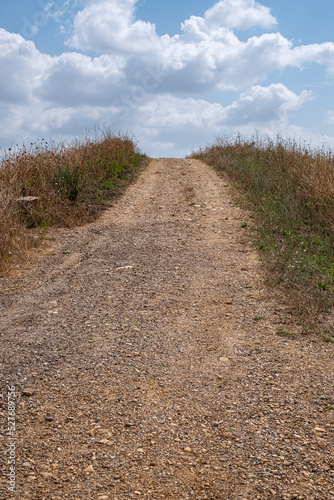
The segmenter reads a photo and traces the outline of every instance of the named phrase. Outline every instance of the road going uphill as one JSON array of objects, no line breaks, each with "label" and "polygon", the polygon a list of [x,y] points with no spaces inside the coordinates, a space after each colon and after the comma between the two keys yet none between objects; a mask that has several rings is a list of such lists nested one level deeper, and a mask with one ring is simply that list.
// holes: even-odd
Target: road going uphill
[{"label": "road going uphill", "polygon": [[[285,303],[264,287],[261,265],[248,228],[253,224],[250,215],[233,202],[233,187],[202,162],[190,159],[162,159],[153,161],[115,205],[107,210],[97,222],[80,228],[50,230],[47,248],[20,273],[0,280],[1,401],[0,418],[2,426],[0,498],[35,499],[122,500],[132,498],[158,500],[204,499],[235,500],[334,499],[333,472],[333,345],[322,342],[318,337],[301,333]],[[16,386],[16,461],[15,494],[8,491],[7,386]]]}]

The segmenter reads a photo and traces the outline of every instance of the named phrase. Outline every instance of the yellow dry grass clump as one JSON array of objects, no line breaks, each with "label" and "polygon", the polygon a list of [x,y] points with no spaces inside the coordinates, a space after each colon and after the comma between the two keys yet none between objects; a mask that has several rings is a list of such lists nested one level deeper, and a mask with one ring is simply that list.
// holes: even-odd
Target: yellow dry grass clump
[{"label": "yellow dry grass clump", "polygon": [[119,193],[122,188],[130,182],[146,160],[146,156],[140,153],[134,140],[126,136],[117,136],[106,131],[94,139],[85,137],[68,145],[43,141],[31,144],[29,148],[24,147],[4,152],[0,164],[0,270],[4,269],[17,258],[22,259],[29,247],[38,243],[38,234],[42,236],[50,225],[67,227],[92,220],[101,209],[113,197]]}]

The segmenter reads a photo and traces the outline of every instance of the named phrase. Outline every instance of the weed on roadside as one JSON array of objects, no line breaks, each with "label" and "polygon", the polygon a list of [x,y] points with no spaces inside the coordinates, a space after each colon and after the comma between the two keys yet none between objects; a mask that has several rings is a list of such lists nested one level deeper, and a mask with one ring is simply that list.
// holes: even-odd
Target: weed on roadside
[{"label": "weed on roadside", "polygon": [[57,144],[43,140],[30,144],[29,148],[25,146],[3,152],[0,161],[0,271],[5,269],[15,260],[22,260],[31,246],[35,246],[37,241],[45,240],[48,226],[69,227],[91,221],[98,215],[101,209],[127,186],[147,163],[147,156],[141,154],[134,140],[126,136],[114,135],[107,130],[94,138],[85,137],[74,141],[70,144]]},{"label": "weed on roadside", "polygon": [[328,312],[334,305],[334,152],[326,149],[313,149],[298,145],[292,141],[285,141],[278,137],[276,141],[244,140],[239,136],[234,140],[227,138],[219,139],[212,145],[195,152],[192,156],[213,166],[218,172],[227,173],[243,195],[243,202],[254,214],[254,231],[257,247],[266,264],[269,285],[282,288],[300,313],[311,322],[316,320],[318,314]]},{"label": "weed on roadside", "polygon": [[50,224],[48,222],[44,221],[42,221],[41,226],[41,228],[39,233],[39,237],[41,240],[45,240],[47,235],[47,231]]},{"label": "weed on roadside", "polygon": [[296,334],[288,331],[286,330],[282,327],[278,327],[277,332],[276,332],[279,336],[291,339],[295,339],[296,338]]}]

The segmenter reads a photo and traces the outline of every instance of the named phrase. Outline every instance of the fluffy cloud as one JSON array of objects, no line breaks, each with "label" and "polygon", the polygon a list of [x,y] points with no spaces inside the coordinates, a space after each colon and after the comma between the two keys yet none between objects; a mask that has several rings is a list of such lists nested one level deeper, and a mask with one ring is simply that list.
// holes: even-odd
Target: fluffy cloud
[{"label": "fluffy cloud", "polygon": [[[269,137],[273,139],[279,134],[288,140],[292,138],[298,142],[318,146],[334,147],[334,138],[324,134],[319,130],[310,130],[290,124],[290,119],[292,114],[297,111],[304,103],[312,98],[311,94],[303,92],[299,95],[292,92],[283,85],[279,84],[266,87],[255,86],[230,105],[225,107],[217,103],[209,103],[205,100],[183,99],[172,97],[158,97],[139,107],[138,111],[132,116],[135,133],[140,143],[153,157],[166,156],[183,156],[205,144],[212,143],[216,137],[229,136],[240,134],[245,137],[252,138],[256,132],[262,137]],[[266,100],[263,111],[261,104],[262,99]]]},{"label": "fluffy cloud", "polygon": [[33,42],[24,40],[20,35],[9,33],[3,29],[0,29],[0,64],[1,68],[0,77],[0,101],[7,103],[24,104],[31,98],[31,94],[38,85],[40,76],[51,60],[50,57],[42,55],[35,47]]},{"label": "fluffy cloud", "polygon": [[275,18],[270,14],[270,10],[254,0],[221,0],[205,13],[203,17],[192,16],[181,25],[181,34],[172,36],[166,35],[159,37],[153,24],[135,20],[135,6],[138,0],[101,0],[97,2],[88,2],[87,6],[75,16],[72,36],[68,39],[68,44],[78,50],[88,50],[100,53],[120,54],[126,59],[128,66],[127,73],[133,81],[137,69],[137,81],[144,77],[141,67],[160,65],[161,83],[157,88],[157,92],[174,92],[175,90],[187,92],[202,92],[203,88],[232,89],[244,89],[262,80],[272,71],[293,67],[301,68],[305,64],[312,62],[326,65],[330,71],[334,70],[334,43],[308,45],[296,47],[279,33],[267,33],[260,36],[249,38],[245,43],[238,38],[232,29],[253,27],[270,28],[276,24]]},{"label": "fluffy cloud", "polygon": [[[155,154],[155,148],[164,147],[167,154],[169,146],[182,155],[192,148],[221,134],[236,131],[249,134],[256,128],[266,133],[278,133],[282,127],[288,130],[292,114],[313,97],[306,90],[296,94],[281,83],[263,84],[267,75],[278,70],[282,72],[288,67],[302,68],[311,63],[319,63],[334,73],[334,44],[330,43],[296,46],[279,33],[270,32],[241,41],[236,30],[257,27],[270,30],[277,23],[268,8],[253,0],[221,0],[200,17],[192,16],[183,23],[179,34],[158,36],[153,24],[135,19],[136,0],[81,0],[83,7],[74,17],[71,35],[67,42],[74,50],[54,57],[40,53],[32,42],[0,29],[0,62],[2,70],[0,76],[0,136],[4,146],[19,137],[29,140],[39,136],[74,136],[97,125],[105,125],[136,133],[143,147],[149,154]],[[211,94],[218,102],[227,90],[234,91],[234,102],[224,104],[205,101],[201,96]],[[333,124],[333,112],[328,112],[324,123]],[[84,55],[85,51],[94,51],[95,57]]]},{"label": "fluffy cloud", "polygon": [[107,1],[92,2],[75,16],[73,32],[67,43],[78,50],[86,49],[101,53],[109,52],[123,54],[146,54],[151,52],[153,46],[160,42],[155,30],[155,26],[148,22],[138,21],[134,21],[135,4],[138,0],[111,0]]},{"label": "fluffy cloud", "polygon": [[75,107],[79,105],[100,106],[108,106],[116,97],[122,91],[124,83],[124,64],[121,58],[107,55],[92,59],[89,57],[76,53],[69,53],[53,58],[52,64],[43,73],[38,91],[40,97],[56,105]]},{"label": "fluffy cloud", "polygon": [[331,42],[320,44],[314,44],[303,46],[297,47],[290,51],[287,55],[287,65],[301,67],[305,64],[315,63],[323,65],[326,65],[327,69],[330,73],[334,73],[334,44]]},{"label": "fluffy cloud", "polygon": [[205,13],[205,19],[208,25],[213,26],[225,26],[229,28],[235,28],[248,29],[255,26],[258,26],[262,28],[272,28],[277,22],[275,18],[271,15],[269,8],[261,5],[254,0],[221,0]]},{"label": "fluffy cloud", "polygon": [[[98,52],[114,51],[124,54],[144,54],[149,55],[165,47],[166,43],[161,44],[161,41],[182,41],[182,37],[176,36],[171,39],[168,35],[159,39],[154,24],[135,19],[135,6],[138,0],[95,0],[85,2],[87,6],[75,16],[72,36],[68,39],[68,44],[78,50],[90,50]],[[224,32],[223,28],[239,28],[246,29],[256,26],[263,28],[271,28],[276,24],[276,20],[270,13],[270,9],[261,5],[254,0],[222,0],[205,12],[204,18],[194,16],[182,23],[181,28],[186,34],[192,33],[192,43],[196,34],[203,40],[220,38]]]},{"label": "fluffy cloud", "polygon": [[147,125],[152,128],[185,127],[204,129],[211,123],[218,127],[222,126],[235,127],[249,125],[255,126],[273,124],[279,125],[286,121],[288,114],[298,110],[304,102],[312,97],[311,93],[305,91],[298,95],[291,91],[282,84],[273,84],[268,87],[253,86],[248,93],[242,94],[238,100],[234,101],[231,105],[224,107],[217,103],[210,104],[204,100],[196,100],[192,98],[182,99],[171,96],[157,97],[138,107],[139,111],[145,118]]},{"label": "fluffy cloud", "polygon": [[312,92],[303,91],[300,95],[297,95],[282,84],[273,84],[268,87],[255,86],[247,93],[242,94],[239,100],[234,102],[229,106],[224,109],[224,117],[220,123],[226,125],[237,127],[242,127],[246,125],[258,126],[269,125],[281,126],[286,125],[288,117],[290,113],[296,111],[308,100],[312,99]]}]

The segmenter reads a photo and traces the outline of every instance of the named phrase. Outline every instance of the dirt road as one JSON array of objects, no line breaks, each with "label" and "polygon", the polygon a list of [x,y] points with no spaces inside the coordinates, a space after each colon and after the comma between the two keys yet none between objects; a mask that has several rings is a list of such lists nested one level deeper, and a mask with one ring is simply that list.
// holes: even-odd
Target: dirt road
[{"label": "dirt road", "polygon": [[[275,499],[334,499],[333,470],[333,346],[311,335],[283,336],[299,329],[292,322],[287,306],[280,304],[277,296],[269,297],[265,288],[259,260],[243,222],[251,223],[250,217],[232,202],[230,185],[207,166],[195,160],[155,159],[124,196],[94,224],[77,229],[52,231],[48,251],[19,276],[1,280],[1,414],[2,433],[0,498],[121,500],[131,498],[180,500],[191,499]],[[15,386],[15,427],[14,437],[7,431],[7,386]],[[8,492],[10,438],[15,437],[15,493]]]}]

